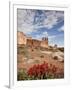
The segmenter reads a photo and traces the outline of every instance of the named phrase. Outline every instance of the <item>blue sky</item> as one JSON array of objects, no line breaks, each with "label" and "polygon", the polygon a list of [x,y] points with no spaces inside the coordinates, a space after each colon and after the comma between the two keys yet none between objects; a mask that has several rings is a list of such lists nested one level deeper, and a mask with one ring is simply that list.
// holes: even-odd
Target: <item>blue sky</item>
[{"label": "blue sky", "polygon": [[32,36],[32,38],[40,40],[43,38],[41,37],[48,37],[49,44],[52,45],[57,44],[59,46],[64,46],[64,11],[47,10],[41,10],[27,9],[17,9],[17,27],[18,31],[20,31],[27,35],[28,36]]}]

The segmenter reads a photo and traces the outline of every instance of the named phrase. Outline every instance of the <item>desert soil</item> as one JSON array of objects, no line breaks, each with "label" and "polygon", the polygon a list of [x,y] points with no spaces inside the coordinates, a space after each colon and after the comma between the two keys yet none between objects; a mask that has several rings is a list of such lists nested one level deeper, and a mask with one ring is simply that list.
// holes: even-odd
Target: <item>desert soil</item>
[{"label": "desert soil", "polygon": [[[54,52],[52,50],[46,50],[46,49],[45,50],[42,50],[40,48],[30,47],[29,46],[21,46],[21,47],[19,46],[17,51],[17,68],[19,71],[20,69],[28,70],[31,66],[33,66],[34,64],[40,64],[43,63],[45,61],[48,62],[48,64],[52,64],[54,65],[60,69],[60,71],[64,72],[64,62],[62,62],[57,59],[54,59],[52,56],[55,53],[55,51]],[[59,50],[58,52],[60,52]],[[64,59],[63,57],[62,59]],[[62,52],[63,53],[63,52]],[[63,54],[64,55],[64,54]]]}]

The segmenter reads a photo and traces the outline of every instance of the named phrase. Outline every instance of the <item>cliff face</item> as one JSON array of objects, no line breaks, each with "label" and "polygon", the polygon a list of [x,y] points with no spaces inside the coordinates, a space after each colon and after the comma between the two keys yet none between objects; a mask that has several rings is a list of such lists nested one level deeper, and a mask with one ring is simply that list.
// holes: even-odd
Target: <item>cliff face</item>
[{"label": "cliff face", "polygon": [[34,39],[27,39],[27,44],[28,46],[39,47],[41,43],[41,41]]},{"label": "cliff face", "polygon": [[19,32],[18,30],[17,35],[17,44],[26,44],[26,34],[25,36],[23,32]]},{"label": "cliff face", "polygon": [[49,48],[48,47],[48,41],[41,41],[41,47]]},{"label": "cliff face", "polygon": [[39,47],[40,46],[46,48],[48,48],[48,40],[41,40],[41,41],[34,39],[31,38],[33,37],[28,37],[22,32],[18,31],[17,34],[17,44],[20,44],[18,45],[22,44],[30,46]]}]

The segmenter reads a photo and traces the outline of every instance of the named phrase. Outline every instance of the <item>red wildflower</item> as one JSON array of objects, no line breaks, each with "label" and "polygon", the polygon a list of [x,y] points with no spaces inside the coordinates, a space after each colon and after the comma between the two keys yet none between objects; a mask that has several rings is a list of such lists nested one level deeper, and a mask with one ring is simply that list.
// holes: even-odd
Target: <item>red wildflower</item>
[{"label": "red wildflower", "polygon": [[42,77],[40,76],[46,75],[46,77],[48,73],[54,74],[57,70],[57,67],[56,69],[55,65],[50,64],[50,65],[49,67],[48,63],[44,62],[43,64],[33,65],[28,71],[28,75],[32,77],[32,76],[37,77]]}]

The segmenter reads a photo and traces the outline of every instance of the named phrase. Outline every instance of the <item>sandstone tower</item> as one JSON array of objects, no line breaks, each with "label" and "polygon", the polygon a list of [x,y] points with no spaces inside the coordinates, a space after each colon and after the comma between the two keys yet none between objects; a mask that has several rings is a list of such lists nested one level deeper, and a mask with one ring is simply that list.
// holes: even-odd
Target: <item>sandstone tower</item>
[{"label": "sandstone tower", "polygon": [[26,45],[26,35],[22,32],[18,31],[17,34],[17,44],[22,44]]},{"label": "sandstone tower", "polygon": [[43,37],[41,43],[41,47],[43,47],[48,48],[48,38],[47,37]]}]

